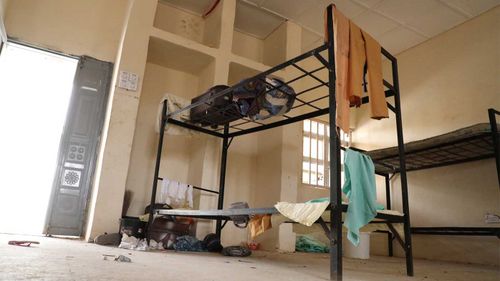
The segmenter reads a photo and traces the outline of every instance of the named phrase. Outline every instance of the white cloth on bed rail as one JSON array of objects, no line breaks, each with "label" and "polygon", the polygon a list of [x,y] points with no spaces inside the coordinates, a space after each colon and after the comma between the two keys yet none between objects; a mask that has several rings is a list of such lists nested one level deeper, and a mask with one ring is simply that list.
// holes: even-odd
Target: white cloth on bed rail
[{"label": "white cloth on bed rail", "polygon": [[193,187],[190,185],[167,179],[168,178],[163,178],[160,190],[156,200],[160,203],[165,203],[169,205],[174,208],[183,208],[189,205],[189,208],[193,208]]},{"label": "white cloth on bed rail", "polygon": [[[190,101],[178,96],[168,93],[166,93],[159,103],[158,107],[155,130],[159,134],[162,115],[163,105],[163,101],[166,100],[167,102],[167,112],[170,113],[177,111],[190,105]],[[192,135],[199,134],[199,132],[170,124],[169,125],[167,121],[165,132],[170,135]],[[186,122],[190,120],[190,110],[186,110],[173,117],[173,119],[181,121]]]},{"label": "white cloth on bed rail", "polygon": [[329,200],[324,202],[312,203],[311,202],[305,203],[295,203],[281,202],[277,202],[274,207],[283,215],[288,218],[296,222],[300,223],[304,225],[309,226],[313,225],[321,216],[329,205]]}]

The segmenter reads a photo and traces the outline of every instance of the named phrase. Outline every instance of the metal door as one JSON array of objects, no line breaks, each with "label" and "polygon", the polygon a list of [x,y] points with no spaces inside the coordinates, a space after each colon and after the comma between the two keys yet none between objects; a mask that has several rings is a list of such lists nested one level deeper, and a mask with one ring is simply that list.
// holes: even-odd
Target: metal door
[{"label": "metal door", "polygon": [[86,212],[89,193],[90,193],[97,154],[97,150],[104,121],[105,114],[112,73],[112,63],[104,62],[85,56],[80,59],[75,76],[72,95],[60,144],[58,162],[53,184],[53,188],[44,231],[45,234],[77,236],[82,235]]}]

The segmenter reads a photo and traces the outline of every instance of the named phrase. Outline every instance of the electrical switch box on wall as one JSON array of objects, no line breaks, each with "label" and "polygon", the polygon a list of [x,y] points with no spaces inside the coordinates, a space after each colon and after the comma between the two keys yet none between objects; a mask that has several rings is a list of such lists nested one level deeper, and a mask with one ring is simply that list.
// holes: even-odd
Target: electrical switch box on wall
[{"label": "electrical switch box on wall", "polygon": [[118,83],[118,87],[121,88],[131,91],[137,91],[138,82],[139,78],[137,74],[125,71],[120,71],[119,74]]}]

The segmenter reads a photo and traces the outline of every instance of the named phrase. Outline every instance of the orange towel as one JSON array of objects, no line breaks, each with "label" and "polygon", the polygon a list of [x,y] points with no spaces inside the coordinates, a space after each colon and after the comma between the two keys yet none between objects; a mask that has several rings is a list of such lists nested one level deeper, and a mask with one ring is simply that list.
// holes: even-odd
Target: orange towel
[{"label": "orange towel", "polygon": [[333,11],[334,31],[334,49],[335,53],[336,89],[336,97],[337,113],[336,120],[337,126],[341,128],[344,132],[348,133],[350,129],[349,114],[349,101],[348,86],[349,82],[348,78],[349,58],[349,20],[334,7]]},{"label": "orange towel", "polygon": [[251,238],[252,240],[259,235],[263,233],[267,230],[271,228],[272,228],[271,219],[271,215],[267,214],[265,215],[255,215],[249,222],[250,232]]},{"label": "orange towel", "polygon": [[[365,63],[367,65],[368,79],[368,94],[370,101],[372,119],[388,118],[388,112],[383,85],[381,54],[381,49],[380,44],[367,33],[363,31],[333,6],[334,41],[335,55],[337,116],[336,117],[337,126],[345,132],[349,132],[349,106],[361,106],[362,87]],[[328,40],[328,36],[324,37]]]},{"label": "orange towel", "polygon": [[388,118],[388,109],[385,97],[383,82],[381,51],[381,47],[379,43],[363,30],[362,33],[365,43],[367,61],[368,77],[368,89],[369,101],[371,108],[371,118],[377,119]]},{"label": "orange towel", "polygon": [[358,107],[361,105],[362,89],[363,78],[364,72],[364,66],[366,59],[365,47],[365,43],[363,39],[361,30],[351,20],[350,25],[350,36],[349,73],[349,82],[348,91],[350,98],[350,105]]}]

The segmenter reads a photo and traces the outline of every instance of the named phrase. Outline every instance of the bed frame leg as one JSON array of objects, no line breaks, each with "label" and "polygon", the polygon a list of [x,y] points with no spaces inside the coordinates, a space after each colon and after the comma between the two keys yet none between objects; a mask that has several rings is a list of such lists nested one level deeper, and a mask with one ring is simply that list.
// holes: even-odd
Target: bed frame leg
[{"label": "bed frame leg", "polygon": [[500,146],[498,130],[496,119],[496,114],[500,114],[500,112],[499,112],[492,108],[488,109],[489,120],[491,128],[492,137],[495,155],[496,165],[497,177],[500,188]]},{"label": "bed frame leg", "polygon": [[335,86],[336,82],[335,69],[334,44],[333,39],[333,4],[327,7],[328,62],[329,68],[329,117],[330,139],[329,147],[330,153],[330,171],[331,176],[330,185],[330,204],[331,208],[330,215],[330,228],[331,232],[330,245],[330,280],[335,280],[340,281],[343,279],[342,252],[342,216],[341,193],[340,170],[340,142],[337,134],[336,117],[336,105]]},{"label": "bed frame leg", "polygon": [[167,124],[167,115],[168,111],[167,106],[167,101],[164,99],[163,103],[161,124],[160,126],[158,147],[157,148],[157,152],[156,159],[152,190],[150,202],[149,214],[148,218],[147,233],[146,235],[148,246],[150,241],[150,234],[153,222],[154,214],[155,211],[154,206],[156,202],[156,197],[159,173],[161,161],[162,153],[164,138],[165,128]]},{"label": "bed frame leg", "polygon": [[401,107],[398,72],[397,60],[394,56],[390,58],[392,65],[392,70],[393,84],[395,91],[394,100],[395,98],[397,136],[399,157],[401,186],[402,192],[402,201],[404,216],[405,251],[407,275],[410,276],[414,276],[413,261],[411,232],[410,225],[410,218],[407,180],[406,167],[406,162],[403,133]]},{"label": "bed frame leg", "polygon": [[[227,155],[228,150],[229,146],[229,139],[228,135],[229,131],[229,126],[227,123],[224,127],[224,134],[222,146],[221,164],[220,168],[219,191],[218,198],[218,202],[217,209],[223,209],[224,201],[225,178],[226,177]],[[216,225],[216,234],[219,239],[221,238],[222,224],[222,220],[217,218]]]},{"label": "bed frame leg", "polygon": [[393,236],[391,232],[390,231],[387,235],[388,245],[388,256],[392,257],[394,256],[393,251]]},{"label": "bed frame leg", "polygon": [[[390,178],[388,174],[387,174],[383,177],[385,177],[385,181],[386,201],[386,208],[387,210],[391,210],[391,197],[390,182]],[[388,254],[391,258],[393,255],[393,236],[391,232],[388,232],[387,236],[388,248]]]}]

